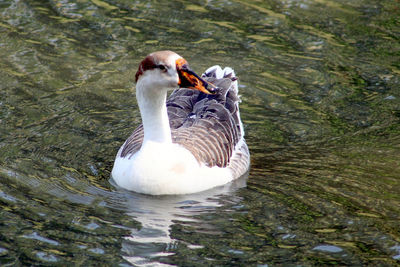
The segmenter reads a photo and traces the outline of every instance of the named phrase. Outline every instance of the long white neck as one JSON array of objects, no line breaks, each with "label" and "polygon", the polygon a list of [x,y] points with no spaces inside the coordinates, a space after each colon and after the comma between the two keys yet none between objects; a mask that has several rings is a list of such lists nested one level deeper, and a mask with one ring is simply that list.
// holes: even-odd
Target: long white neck
[{"label": "long white neck", "polygon": [[149,141],[163,143],[172,143],[170,126],[167,112],[166,103],[167,89],[147,88],[147,83],[138,81],[136,88],[136,95],[141,115],[143,125],[144,129],[144,137],[143,144]]}]

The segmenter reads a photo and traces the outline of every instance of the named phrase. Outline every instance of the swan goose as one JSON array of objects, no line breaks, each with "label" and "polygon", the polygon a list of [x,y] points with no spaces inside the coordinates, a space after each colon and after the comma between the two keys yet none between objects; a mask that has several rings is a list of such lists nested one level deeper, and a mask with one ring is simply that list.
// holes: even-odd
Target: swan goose
[{"label": "swan goose", "polygon": [[[225,184],[240,177],[248,171],[250,162],[250,156],[244,137],[244,132],[239,112],[238,82],[233,70],[228,67],[222,69],[218,66],[211,67],[200,77],[190,69],[186,60],[172,51],[159,51],[150,54],[140,63],[136,76],[136,96],[142,119],[142,123],[123,144],[117,153],[111,175],[118,186],[135,192],[154,195],[173,194],[187,194],[201,191]],[[167,91],[174,89],[173,93],[167,98]]]}]

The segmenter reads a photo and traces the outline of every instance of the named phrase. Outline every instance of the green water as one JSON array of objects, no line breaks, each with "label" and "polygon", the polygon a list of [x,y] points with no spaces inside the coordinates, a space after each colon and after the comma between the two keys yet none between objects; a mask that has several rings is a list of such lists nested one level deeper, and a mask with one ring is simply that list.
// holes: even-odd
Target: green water
[{"label": "green water", "polygon": [[[339,0],[233,1],[190,1],[70,0],[60,1],[8,0],[0,3],[0,265],[151,266],[319,266],[334,265],[395,266],[400,264],[400,11],[398,1]],[[234,183],[195,195],[160,197],[145,196],[115,188],[108,180],[116,151],[141,120],[133,91],[136,66],[146,54],[161,49],[173,50],[185,57],[199,74],[211,65],[232,66],[240,79],[241,113],[252,158],[250,175]]]}]

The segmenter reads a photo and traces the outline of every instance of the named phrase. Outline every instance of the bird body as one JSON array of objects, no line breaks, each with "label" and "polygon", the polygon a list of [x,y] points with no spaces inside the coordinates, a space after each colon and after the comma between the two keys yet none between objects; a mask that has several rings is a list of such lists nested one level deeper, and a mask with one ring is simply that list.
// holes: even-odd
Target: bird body
[{"label": "bird body", "polygon": [[[160,51],[151,54],[142,61],[136,74],[136,95],[140,110],[143,124],[136,129],[119,150],[115,160],[112,172],[112,177],[118,185],[126,189],[141,193],[157,195],[166,194],[185,194],[199,192],[217,186],[225,184],[243,175],[249,169],[249,153],[244,138],[244,133],[239,114],[239,99],[237,93],[237,79],[232,69],[228,68],[222,69],[218,66],[214,66],[208,69],[201,78],[190,69],[184,59],[172,51]],[[177,89],[170,95],[167,101],[167,90]]]}]

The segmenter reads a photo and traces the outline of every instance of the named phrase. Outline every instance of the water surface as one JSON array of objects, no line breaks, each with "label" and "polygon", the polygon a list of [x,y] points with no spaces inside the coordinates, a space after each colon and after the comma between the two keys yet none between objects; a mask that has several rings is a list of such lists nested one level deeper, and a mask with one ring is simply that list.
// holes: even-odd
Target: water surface
[{"label": "water surface", "polygon": [[[399,10],[397,1],[292,0],[272,1],[133,1],[121,0],[61,1],[9,0],[0,4],[0,265],[122,265],[198,266],[221,265],[261,266],[366,265],[394,266],[400,262],[400,73]],[[233,67],[240,79],[241,113],[252,158],[249,176],[222,187],[197,194],[181,196],[146,196],[116,188],[108,180],[117,149],[141,121],[134,93],[134,76],[138,63],[149,52],[168,48],[184,56],[198,73],[215,64]]]}]

